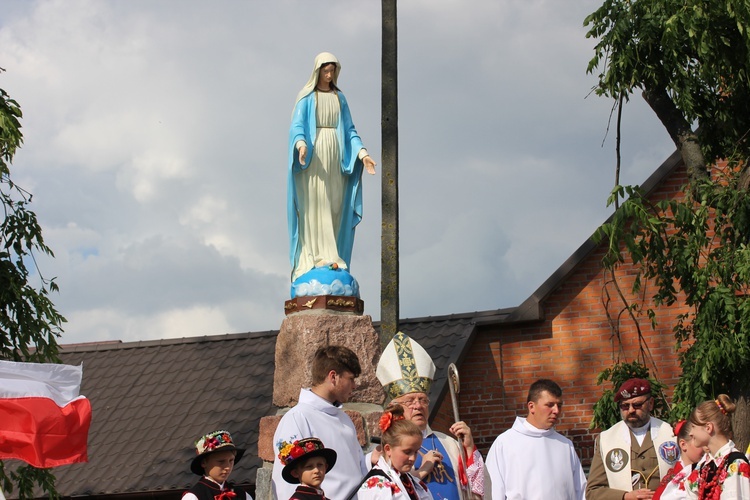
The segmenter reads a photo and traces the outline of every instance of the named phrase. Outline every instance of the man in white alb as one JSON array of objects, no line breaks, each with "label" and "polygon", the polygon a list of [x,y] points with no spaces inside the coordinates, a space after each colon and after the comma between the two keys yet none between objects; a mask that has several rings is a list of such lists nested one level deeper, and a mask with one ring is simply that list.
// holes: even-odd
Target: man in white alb
[{"label": "man in white alb", "polygon": [[345,346],[326,346],[317,350],[312,361],[312,388],[301,390],[298,404],[287,412],[281,419],[274,435],[274,450],[275,456],[272,475],[272,487],[274,498],[281,500],[289,500],[298,485],[286,482],[281,474],[284,467],[278,457],[280,444],[285,441],[290,443],[303,438],[316,437],[322,441],[326,448],[334,449],[338,456],[335,467],[327,473],[321,487],[331,500],[346,500],[347,493],[355,488],[368,470],[363,452],[357,437],[357,432],[351,419],[341,408],[356,386],[356,379],[361,373],[360,363],[355,353]]},{"label": "man in white alb", "polygon": [[492,500],[583,500],[586,487],[586,477],[571,441],[554,430],[562,410],[562,391],[558,384],[548,379],[539,379],[530,386],[527,399],[527,418],[517,417],[512,427],[497,438],[490,449],[486,462],[487,479],[491,483],[484,488],[490,491]]}]

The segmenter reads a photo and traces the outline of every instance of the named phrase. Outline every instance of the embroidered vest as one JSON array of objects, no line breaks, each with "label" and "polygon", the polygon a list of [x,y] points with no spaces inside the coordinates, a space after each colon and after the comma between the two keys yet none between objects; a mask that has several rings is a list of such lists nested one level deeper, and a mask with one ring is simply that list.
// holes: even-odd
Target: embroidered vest
[{"label": "embroidered vest", "polygon": [[225,500],[225,497],[230,496],[226,493],[234,493],[234,497],[230,499],[226,498],[226,500],[245,500],[245,492],[241,488],[237,487],[230,483],[226,483],[223,492],[219,485],[203,477],[192,487],[185,493],[192,493],[200,500],[220,500],[218,497],[224,495],[221,500]]},{"label": "embroidered vest", "polygon": [[290,500],[328,500],[328,498],[323,495],[316,489],[312,487],[305,485],[299,485],[296,489]]}]

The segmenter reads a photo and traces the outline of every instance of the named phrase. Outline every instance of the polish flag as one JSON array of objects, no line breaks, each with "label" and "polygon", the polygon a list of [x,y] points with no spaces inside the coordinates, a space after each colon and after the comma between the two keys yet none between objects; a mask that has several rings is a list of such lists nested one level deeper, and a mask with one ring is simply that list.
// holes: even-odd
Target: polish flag
[{"label": "polish flag", "polygon": [[26,363],[0,360],[0,459],[20,459],[37,468],[48,468],[72,463],[88,461],[87,452],[88,431],[91,421],[91,408],[89,400],[79,394],[83,367],[58,364]]}]

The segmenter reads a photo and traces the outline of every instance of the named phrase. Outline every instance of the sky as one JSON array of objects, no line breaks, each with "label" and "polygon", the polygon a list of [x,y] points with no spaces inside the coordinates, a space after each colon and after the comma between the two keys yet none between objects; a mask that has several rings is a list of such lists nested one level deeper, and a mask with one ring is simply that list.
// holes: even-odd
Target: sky
[{"label": "sky", "polygon": [[[283,306],[290,293],[286,212],[287,136],[295,97],[309,77],[316,53],[333,52],[342,64],[338,85],[347,96],[357,130],[378,165],[378,174],[364,177],[364,218],[357,231],[350,270],[359,282],[366,315],[380,319],[381,140],[380,135],[381,3],[373,0],[212,0],[4,0],[0,22],[0,87],[22,106],[24,142],[10,169],[13,180],[34,194],[32,206],[55,257],[38,259],[42,276],[55,279],[61,290],[51,298],[67,321],[60,343],[149,340],[279,329],[284,317]],[[399,187],[400,221],[400,317],[409,319],[520,306],[612,213],[605,203],[615,179],[615,134],[610,122],[612,100],[591,93],[597,77],[585,72],[596,41],[585,38],[584,18],[600,5],[600,0],[411,0],[398,3]],[[641,184],[675,149],[666,132],[638,94],[624,106],[621,184]]]}]

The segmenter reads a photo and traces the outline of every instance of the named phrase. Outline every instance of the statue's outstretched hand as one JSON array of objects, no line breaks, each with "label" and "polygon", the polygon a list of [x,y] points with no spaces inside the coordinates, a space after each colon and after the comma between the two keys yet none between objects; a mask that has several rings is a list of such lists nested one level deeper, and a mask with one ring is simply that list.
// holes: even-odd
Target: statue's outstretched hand
[{"label": "statue's outstretched hand", "polygon": [[365,168],[368,173],[369,174],[374,175],[376,172],[375,168],[376,164],[374,160],[369,156],[367,156],[361,161],[363,161]]},{"label": "statue's outstretched hand", "polygon": [[299,163],[304,166],[306,164],[306,160],[307,148],[304,144],[300,146],[298,150],[299,154]]}]

